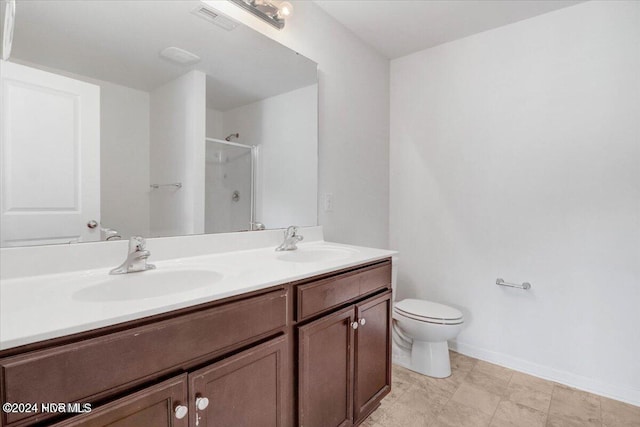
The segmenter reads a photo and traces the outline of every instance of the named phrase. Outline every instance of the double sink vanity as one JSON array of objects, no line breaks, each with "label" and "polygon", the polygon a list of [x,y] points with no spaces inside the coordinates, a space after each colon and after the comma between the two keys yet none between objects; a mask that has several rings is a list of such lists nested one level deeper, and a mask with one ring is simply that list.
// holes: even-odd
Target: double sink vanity
[{"label": "double sink vanity", "polygon": [[[83,2],[6,2],[9,28],[15,30],[0,66],[0,79],[4,90],[0,118],[0,151],[4,153],[0,178],[0,368],[1,426],[127,426],[322,427],[359,425],[390,390],[391,251],[325,243],[320,226],[302,228],[303,244],[290,229],[283,242],[281,229],[289,224],[318,225],[318,63],[226,16],[207,2],[188,0],[173,2]],[[145,244],[137,235],[152,237]]]},{"label": "double sink vanity", "polygon": [[[295,250],[277,251],[270,244],[281,232],[271,231],[256,233],[263,241],[230,252],[217,249],[207,254],[203,239],[216,239],[216,235],[187,237],[199,242],[202,250],[184,258],[170,257],[171,238],[149,240],[150,252],[155,269],[133,273],[109,275],[113,267],[4,278],[1,285],[0,384],[2,403],[33,404],[38,411],[2,412],[1,426],[53,425],[60,426],[336,426],[359,425],[390,390],[391,251],[325,243],[319,232],[310,231],[311,236]],[[159,261],[154,261],[154,240],[165,241]],[[64,403],[63,408],[51,407],[50,403]]]}]

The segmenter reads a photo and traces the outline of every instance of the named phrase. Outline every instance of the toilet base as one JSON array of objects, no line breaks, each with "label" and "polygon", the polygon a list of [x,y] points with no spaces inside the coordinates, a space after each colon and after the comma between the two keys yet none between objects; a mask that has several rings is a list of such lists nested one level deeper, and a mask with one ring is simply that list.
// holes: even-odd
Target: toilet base
[{"label": "toilet base", "polygon": [[411,350],[411,370],[431,377],[440,378],[445,378],[451,375],[450,359],[448,345],[447,341],[441,342],[432,342],[418,341],[414,339]]}]

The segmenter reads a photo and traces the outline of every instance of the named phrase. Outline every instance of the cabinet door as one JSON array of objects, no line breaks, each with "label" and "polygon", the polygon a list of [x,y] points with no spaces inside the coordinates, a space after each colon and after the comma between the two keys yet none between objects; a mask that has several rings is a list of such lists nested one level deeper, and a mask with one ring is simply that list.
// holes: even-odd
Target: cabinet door
[{"label": "cabinet door", "polygon": [[354,419],[358,421],[369,414],[379,403],[382,398],[390,392],[391,370],[391,340],[390,331],[391,323],[391,292],[368,300],[356,306],[357,320],[359,324],[355,338],[355,343]]},{"label": "cabinet door", "polygon": [[187,375],[184,374],[127,396],[94,409],[89,413],[77,416],[54,425],[56,427],[73,427],[77,426],[90,427],[138,427],[142,426],[149,427],[188,427],[188,417],[186,413],[180,414],[179,409],[187,411]]},{"label": "cabinet door", "polygon": [[353,403],[353,346],[354,330],[351,325],[354,320],[355,308],[350,307],[312,322],[299,328],[298,366],[299,372],[299,427],[335,427],[352,425]]},{"label": "cabinet door", "polygon": [[191,401],[189,411],[192,426],[275,427],[281,426],[284,413],[283,391],[285,384],[285,377],[287,346],[287,337],[282,336],[225,359],[189,374],[189,391]]}]

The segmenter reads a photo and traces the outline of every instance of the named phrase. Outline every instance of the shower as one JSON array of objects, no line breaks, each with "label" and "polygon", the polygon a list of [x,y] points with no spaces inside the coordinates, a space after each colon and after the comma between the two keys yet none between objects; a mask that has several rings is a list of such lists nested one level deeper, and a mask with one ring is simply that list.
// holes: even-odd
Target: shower
[{"label": "shower", "polygon": [[[206,161],[205,174],[205,233],[242,231],[253,229],[254,218],[256,169],[257,165],[258,147],[230,141],[206,138],[206,146],[205,157]],[[232,134],[228,138],[237,137],[237,134]]]},{"label": "shower", "polygon": [[232,138],[238,139],[239,137],[239,133],[233,133],[229,135],[224,139],[227,141],[231,141]]}]

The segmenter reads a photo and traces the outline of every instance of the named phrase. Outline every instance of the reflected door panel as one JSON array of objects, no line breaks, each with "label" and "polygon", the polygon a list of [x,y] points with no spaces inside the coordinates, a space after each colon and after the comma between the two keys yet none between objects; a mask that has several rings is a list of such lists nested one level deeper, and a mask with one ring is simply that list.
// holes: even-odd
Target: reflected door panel
[{"label": "reflected door panel", "polygon": [[2,162],[0,177],[2,246],[17,246],[39,244],[76,242],[100,240],[100,227],[90,228],[87,224],[91,221],[100,222],[100,162],[99,155],[100,133],[100,92],[98,86],[17,64],[1,61],[2,101],[1,123],[2,137],[0,145]]}]

